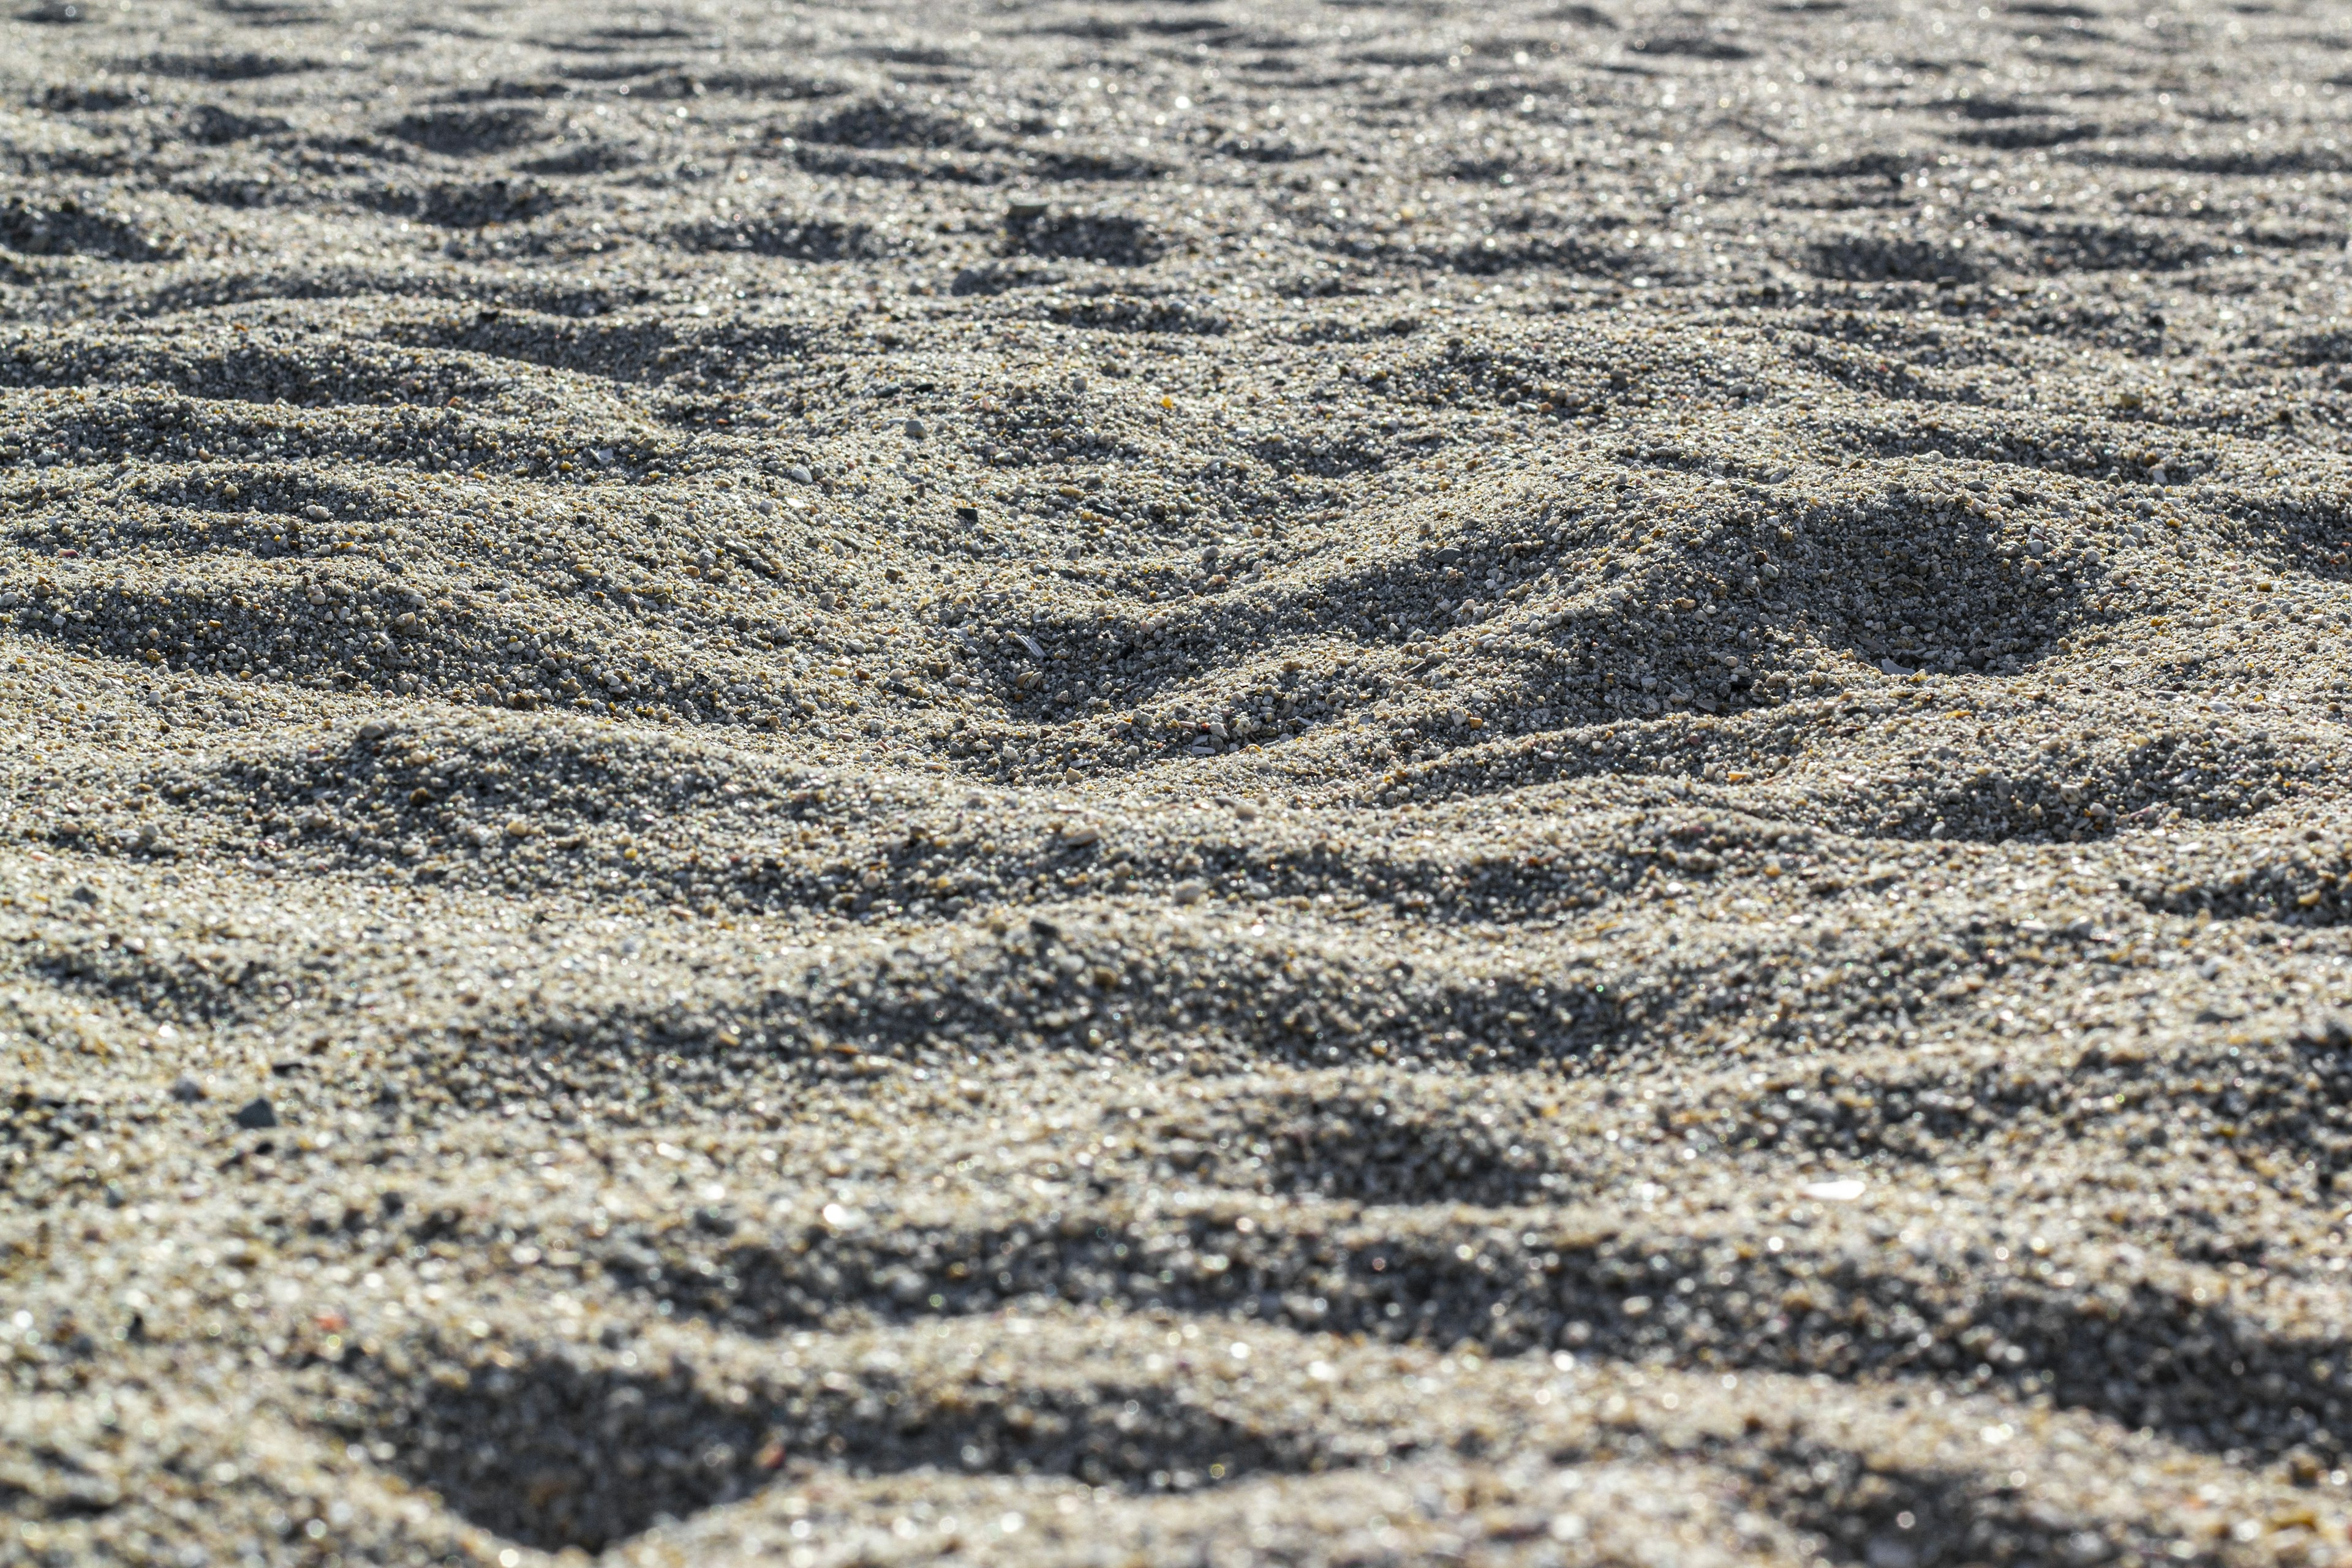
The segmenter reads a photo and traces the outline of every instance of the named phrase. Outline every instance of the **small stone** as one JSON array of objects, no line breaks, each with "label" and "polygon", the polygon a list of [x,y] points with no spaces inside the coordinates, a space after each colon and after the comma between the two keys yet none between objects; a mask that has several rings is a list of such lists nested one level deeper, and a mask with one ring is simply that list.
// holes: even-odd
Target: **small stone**
[{"label": "small stone", "polygon": [[923,422],[918,418],[909,417],[903,423],[903,432],[908,439],[919,441],[924,439],[928,433]]},{"label": "small stone", "polygon": [[190,1077],[183,1076],[174,1082],[170,1090],[173,1100],[184,1104],[194,1103],[206,1099],[205,1090]]},{"label": "small stone", "polygon": [[1190,905],[1200,902],[1205,896],[1205,889],[1202,884],[1196,880],[1186,880],[1176,885],[1172,891],[1173,901],[1180,905]]},{"label": "small stone", "polygon": [[242,1129],[256,1131],[275,1128],[279,1124],[271,1103],[264,1097],[257,1097],[236,1110],[234,1119],[236,1124]]},{"label": "small stone", "polygon": [[794,465],[787,468],[784,471],[784,477],[796,485],[806,486],[813,482],[813,472],[805,466]]}]

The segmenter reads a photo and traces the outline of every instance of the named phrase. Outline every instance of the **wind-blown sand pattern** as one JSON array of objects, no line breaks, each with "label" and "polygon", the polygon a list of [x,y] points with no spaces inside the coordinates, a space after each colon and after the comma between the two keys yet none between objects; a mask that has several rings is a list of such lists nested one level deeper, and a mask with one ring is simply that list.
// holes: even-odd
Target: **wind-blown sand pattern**
[{"label": "wind-blown sand pattern", "polygon": [[2326,1563],[2348,1552],[2352,1105],[2344,652],[2352,613],[2346,243],[2352,31],[2329,5],[1387,4],[398,5],[392,0],[19,1],[0,30],[0,1561],[33,1563]]}]

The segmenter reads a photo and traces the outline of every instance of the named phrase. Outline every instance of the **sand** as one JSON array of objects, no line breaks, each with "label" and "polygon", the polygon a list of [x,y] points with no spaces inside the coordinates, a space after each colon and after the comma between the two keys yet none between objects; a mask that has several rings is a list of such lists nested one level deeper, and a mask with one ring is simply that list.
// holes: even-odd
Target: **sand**
[{"label": "sand", "polygon": [[0,1562],[35,1563],[2327,1563],[2349,1553],[2352,1002],[2346,185],[2352,37],[2326,5],[1437,4],[422,5],[391,0],[24,1],[0,26]]}]

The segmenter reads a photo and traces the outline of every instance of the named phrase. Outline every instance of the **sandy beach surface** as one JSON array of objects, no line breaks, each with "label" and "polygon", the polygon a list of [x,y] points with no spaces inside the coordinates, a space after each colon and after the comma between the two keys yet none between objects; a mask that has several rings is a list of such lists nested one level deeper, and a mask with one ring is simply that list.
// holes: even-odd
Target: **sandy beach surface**
[{"label": "sandy beach surface", "polygon": [[2346,721],[2352,603],[2346,242],[2352,21],[2326,4],[1265,0],[859,5],[8,0],[0,62],[0,1563],[51,1564],[2325,1564],[2352,1555],[2352,1051]]}]

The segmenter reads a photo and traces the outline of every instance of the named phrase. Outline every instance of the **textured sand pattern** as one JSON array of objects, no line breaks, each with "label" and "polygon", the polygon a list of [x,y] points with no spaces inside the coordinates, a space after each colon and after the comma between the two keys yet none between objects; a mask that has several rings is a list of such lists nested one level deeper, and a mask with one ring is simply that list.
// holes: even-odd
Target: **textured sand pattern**
[{"label": "textured sand pattern", "polygon": [[0,1563],[158,1564],[917,1563],[2323,1564],[2352,1552],[2352,1247],[2346,636],[2352,624],[2346,237],[2352,29],[2330,5],[1398,4],[467,5],[363,0],[11,0],[0,64]]}]

